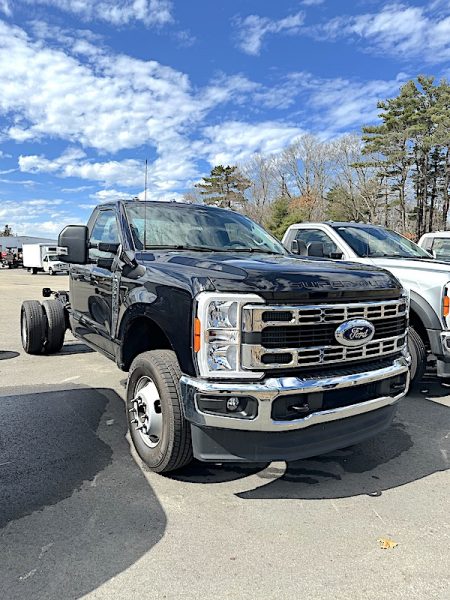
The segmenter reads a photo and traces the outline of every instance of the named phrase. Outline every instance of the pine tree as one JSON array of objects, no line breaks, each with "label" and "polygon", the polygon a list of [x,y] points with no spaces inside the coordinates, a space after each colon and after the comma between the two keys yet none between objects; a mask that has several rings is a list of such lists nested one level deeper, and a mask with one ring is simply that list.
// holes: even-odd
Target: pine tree
[{"label": "pine tree", "polygon": [[253,183],[248,179],[238,170],[237,166],[228,166],[218,165],[212,169],[209,177],[203,177],[203,182],[196,184],[196,188],[200,189],[200,193],[204,198],[205,204],[212,204],[224,208],[230,208],[240,206],[246,202],[244,193]]}]

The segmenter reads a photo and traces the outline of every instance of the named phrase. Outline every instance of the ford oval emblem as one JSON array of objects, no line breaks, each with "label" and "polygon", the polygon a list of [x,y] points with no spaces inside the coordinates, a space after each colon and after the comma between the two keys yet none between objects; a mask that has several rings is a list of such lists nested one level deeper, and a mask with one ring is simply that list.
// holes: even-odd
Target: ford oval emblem
[{"label": "ford oval emblem", "polygon": [[371,341],[375,333],[375,328],[372,323],[364,319],[354,319],[343,323],[335,330],[335,338],[341,345],[349,347],[355,347],[362,346]]}]

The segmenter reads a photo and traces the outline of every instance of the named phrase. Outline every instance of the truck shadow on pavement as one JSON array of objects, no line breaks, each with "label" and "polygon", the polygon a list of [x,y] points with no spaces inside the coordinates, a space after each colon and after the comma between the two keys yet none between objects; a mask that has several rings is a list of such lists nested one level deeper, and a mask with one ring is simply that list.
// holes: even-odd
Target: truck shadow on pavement
[{"label": "truck shadow on pavement", "polygon": [[78,598],[101,585],[133,564],[162,538],[166,525],[165,513],[141,471],[132,458],[126,438],[126,422],[123,400],[113,390],[82,388],[56,390],[54,386],[39,386],[28,393],[0,397],[0,578],[3,599],[43,598],[56,600]]},{"label": "truck shadow on pavement", "polygon": [[86,353],[90,353],[95,352],[93,349],[82,343],[66,343],[58,353],[58,356],[65,355],[81,354]]},{"label": "truck shadow on pavement", "polygon": [[[436,472],[447,470],[450,466],[450,408],[412,394],[401,401],[392,426],[380,435],[361,444],[314,458],[289,463],[285,471],[274,465],[261,474],[268,482],[259,487],[236,495],[243,499],[330,499],[350,497],[358,495],[380,496],[383,492],[423,478]],[[431,392],[430,396],[435,398],[449,394],[437,384],[426,383]]]},{"label": "truck shadow on pavement", "polygon": [[404,485],[450,467],[450,408],[431,401],[449,395],[449,389],[444,387],[436,380],[423,382],[422,388],[426,395],[417,394],[408,396],[399,403],[397,414],[391,427],[377,437],[355,446],[316,457],[292,462],[282,466],[275,464],[269,466],[261,464],[248,465],[226,464],[219,466],[195,462],[179,473],[172,474],[172,478],[190,483],[211,484],[240,479],[253,474],[261,479],[261,485],[253,489],[236,494],[243,499],[328,499],[349,497],[363,494],[375,496],[381,495],[383,491]]},{"label": "truck shadow on pavement", "polygon": [[20,357],[20,353],[15,351],[6,351],[2,350],[1,352],[0,350],[0,360],[6,360],[18,357],[19,355]]}]

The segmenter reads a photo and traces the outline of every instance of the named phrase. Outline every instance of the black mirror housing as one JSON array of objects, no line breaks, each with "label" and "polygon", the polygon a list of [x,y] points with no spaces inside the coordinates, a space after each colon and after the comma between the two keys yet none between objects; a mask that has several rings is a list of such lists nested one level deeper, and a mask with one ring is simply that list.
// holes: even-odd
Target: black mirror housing
[{"label": "black mirror housing", "polygon": [[88,260],[88,230],[87,226],[81,225],[68,225],[60,232],[58,240],[58,247],[66,248],[67,253],[58,255],[58,260],[71,264],[87,264]]},{"label": "black mirror housing", "polygon": [[308,256],[315,257],[324,257],[324,247],[323,243],[319,242],[312,242],[308,244]]}]

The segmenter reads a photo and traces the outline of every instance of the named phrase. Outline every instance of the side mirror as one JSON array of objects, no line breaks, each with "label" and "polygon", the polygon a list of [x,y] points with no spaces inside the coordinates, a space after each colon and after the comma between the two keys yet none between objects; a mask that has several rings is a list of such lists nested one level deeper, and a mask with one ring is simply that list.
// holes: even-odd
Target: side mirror
[{"label": "side mirror", "polygon": [[324,257],[324,247],[323,243],[319,242],[312,242],[307,245],[308,251],[308,256],[315,257]]},{"label": "side mirror", "polygon": [[341,252],[333,252],[330,254],[330,258],[334,260],[341,260],[343,257],[343,253]]},{"label": "side mirror", "polygon": [[298,240],[293,240],[291,244],[291,252],[298,255],[302,256],[306,256],[308,254],[307,251],[307,247],[304,241],[300,239]]},{"label": "side mirror", "polygon": [[59,235],[58,241],[59,251],[65,248],[65,253],[58,253],[58,260],[66,263],[75,264],[87,264],[88,258],[88,230],[87,226],[81,225],[69,225],[64,228]]}]

